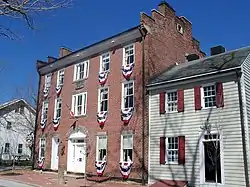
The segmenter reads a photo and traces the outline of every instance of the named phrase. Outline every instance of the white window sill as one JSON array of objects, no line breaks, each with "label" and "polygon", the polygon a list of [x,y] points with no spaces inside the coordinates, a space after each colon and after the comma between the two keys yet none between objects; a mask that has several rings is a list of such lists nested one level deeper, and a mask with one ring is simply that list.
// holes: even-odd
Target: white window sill
[{"label": "white window sill", "polygon": [[83,81],[86,81],[84,80],[88,79],[88,77],[85,78],[76,80],[73,80],[73,84]]},{"label": "white window sill", "polygon": [[165,165],[179,165],[179,163],[177,162],[168,162],[166,161]]},{"label": "white window sill", "polygon": [[85,114],[81,115],[73,116],[70,118],[82,118],[88,116]]},{"label": "white window sill", "polygon": [[176,111],[167,111],[166,109],[166,114],[178,113],[177,109]]},{"label": "white window sill", "polygon": [[217,108],[217,106],[214,106],[210,107],[203,107],[200,109],[205,110],[216,108]]}]

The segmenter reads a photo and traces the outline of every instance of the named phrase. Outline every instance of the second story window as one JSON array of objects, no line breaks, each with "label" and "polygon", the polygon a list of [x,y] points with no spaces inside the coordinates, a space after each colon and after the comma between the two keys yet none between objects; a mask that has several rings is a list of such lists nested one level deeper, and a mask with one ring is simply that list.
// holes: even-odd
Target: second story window
[{"label": "second story window", "polygon": [[206,108],[216,106],[216,86],[214,84],[210,85],[201,87],[203,88],[203,102],[204,108]]},{"label": "second story window", "polygon": [[40,138],[39,149],[39,157],[40,159],[44,157],[45,157],[45,148],[46,142],[45,138]]},{"label": "second story window", "polygon": [[10,154],[10,143],[5,143],[4,153],[8,154],[9,152]]},{"label": "second story window", "polygon": [[18,154],[22,154],[23,150],[23,144],[18,144]]},{"label": "second story window", "polygon": [[45,88],[49,89],[51,85],[51,75],[52,77],[51,73],[46,75],[45,76]]},{"label": "second story window", "polygon": [[9,121],[7,121],[7,124],[6,129],[9,130],[12,128],[12,123]]},{"label": "second story window", "polygon": [[83,92],[85,93],[76,94],[72,96],[72,111],[74,114],[74,116],[77,116],[86,115],[86,111],[87,99],[87,92]]},{"label": "second story window", "polygon": [[173,112],[177,111],[177,104],[178,100],[177,95],[177,91],[175,92],[168,92],[167,95],[167,111],[169,112]]},{"label": "second story window", "polygon": [[135,57],[134,48],[134,44],[130,44],[132,45],[125,46],[124,49],[124,58],[123,65],[128,65],[133,64],[135,60],[134,55]]},{"label": "second story window", "polygon": [[57,86],[59,86],[63,85],[64,81],[64,68],[63,70],[59,70],[57,76]]},{"label": "second story window", "polygon": [[123,101],[122,99],[122,107],[123,109],[128,108],[133,108],[134,106],[134,82],[129,82],[127,83],[123,83],[122,94],[123,94],[122,97]]},{"label": "second story window", "polygon": [[106,160],[107,152],[107,136],[97,136],[97,148],[96,159],[97,161],[101,161]]},{"label": "second story window", "polygon": [[132,135],[128,134],[130,135],[122,135],[122,146],[121,144],[122,150],[121,161],[126,161],[124,162],[132,161],[133,159],[133,135],[131,134]]},{"label": "second story window", "polygon": [[110,70],[110,54],[108,53],[104,54],[101,56],[100,68],[100,72],[105,72]]},{"label": "second story window", "polygon": [[55,101],[55,108],[54,115],[54,119],[57,119],[61,117],[62,107],[62,99],[61,98],[57,98]]},{"label": "second story window", "polygon": [[74,81],[76,81],[84,79],[88,77],[89,65],[89,61],[85,61],[81,63],[75,65],[74,74]]},{"label": "second story window", "polygon": [[42,118],[43,120],[47,119],[48,115],[48,108],[49,102],[48,101],[44,101],[43,103],[42,110]]},{"label": "second story window", "polygon": [[99,90],[99,99],[98,112],[107,111],[108,111],[108,88],[102,88],[100,89]]}]

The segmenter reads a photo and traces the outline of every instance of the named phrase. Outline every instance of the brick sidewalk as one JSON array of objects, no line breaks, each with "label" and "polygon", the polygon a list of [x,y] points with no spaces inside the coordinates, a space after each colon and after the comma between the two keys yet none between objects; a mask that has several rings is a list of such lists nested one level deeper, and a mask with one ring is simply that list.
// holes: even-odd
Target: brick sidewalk
[{"label": "brick sidewalk", "polygon": [[16,173],[15,175],[11,175],[11,171],[5,172],[1,172],[0,174],[0,178],[24,183],[40,187],[86,187],[84,186],[93,187],[141,187],[141,185],[137,183],[129,182],[121,182],[109,181],[101,183],[97,183],[88,181],[86,181],[83,179],[77,179],[69,177],[65,177],[65,178],[67,182],[65,185],[57,185],[57,177],[56,173],[52,173],[46,172],[41,174],[41,173],[37,171],[25,170],[20,170],[22,171],[18,171],[14,172]]}]

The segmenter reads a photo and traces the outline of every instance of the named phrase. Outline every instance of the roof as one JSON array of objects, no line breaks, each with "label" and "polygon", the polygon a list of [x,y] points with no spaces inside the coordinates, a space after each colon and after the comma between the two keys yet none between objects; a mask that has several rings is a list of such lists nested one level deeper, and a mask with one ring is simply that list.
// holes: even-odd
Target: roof
[{"label": "roof", "polygon": [[136,26],[131,28],[127,30],[112,36],[100,41],[80,49],[50,63],[47,63],[43,65],[37,66],[38,68],[38,72],[42,75],[67,67],[71,65],[95,56],[96,55],[106,52],[111,49],[115,49],[118,46],[126,44],[129,42],[134,42],[141,38],[142,37],[141,26],[142,25],[138,25]]},{"label": "roof", "polygon": [[166,82],[172,82],[190,78],[195,78],[196,76],[200,76],[205,74],[209,74],[221,72],[228,70],[233,69],[239,68],[244,61],[250,53],[250,46],[248,47],[242,48],[235,50],[208,57],[203,58],[196,60],[188,62],[182,63],[178,65],[171,67],[158,76],[151,79],[148,86],[152,86],[158,84],[156,85]]},{"label": "roof", "polygon": [[1,110],[12,105],[22,102],[28,107],[32,110],[33,113],[36,113],[36,111],[33,106],[26,101],[27,100],[21,99],[16,99],[9,101],[0,105],[0,110]]}]

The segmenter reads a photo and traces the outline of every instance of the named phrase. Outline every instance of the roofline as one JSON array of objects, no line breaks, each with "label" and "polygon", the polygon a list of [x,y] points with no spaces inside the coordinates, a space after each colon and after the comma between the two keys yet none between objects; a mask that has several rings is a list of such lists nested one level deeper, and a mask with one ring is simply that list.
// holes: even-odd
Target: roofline
[{"label": "roofline", "polygon": [[30,107],[35,114],[36,112],[36,111],[32,105],[28,103],[25,99],[16,99],[9,101],[0,105],[0,110],[12,105],[17,103],[21,101],[23,101],[26,105]]},{"label": "roofline", "polygon": [[213,75],[215,74],[228,72],[234,70],[241,69],[241,66],[237,66],[237,67],[225,69],[223,70],[214,71],[214,72],[205,73],[197,75],[190,76],[177,79],[170,80],[168,81],[164,81],[156,83],[150,84],[147,85],[147,88],[152,88],[149,90],[153,89],[152,87],[161,85],[166,84],[172,83],[173,84],[177,82],[186,80],[191,79],[199,78],[205,76]]},{"label": "roofline", "polygon": [[[49,73],[61,68],[70,66],[71,65],[80,60],[88,58],[99,53],[108,49],[117,47],[117,46],[129,41],[137,39],[141,37],[142,37],[142,33],[140,32],[141,24],[136,26],[122,32],[95,43],[75,51],[65,56],[43,66],[37,68],[38,73],[42,75]],[[131,36],[127,36],[127,39],[126,37],[122,40],[121,41],[116,43],[116,42],[112,44],[112,46],[106,45],[108,46],[99,46],[99,48],[97,48],[98,46],[99,45],[110,41],[108,40],[114,39],[118,40],[120,36],[121,37],[126,34],[136,32],[134,31],[138,30],[138,34],[137,32]],[[72,62],[69,58],[69,57],[73,57],[75,54],[76,59]],[[81,55],[82,52],[89,50],[90,51],[85,54]],[[70,61],[65,61],[68,59]],[[94,49],[94,48],[96,48],[98,49]]]}]

